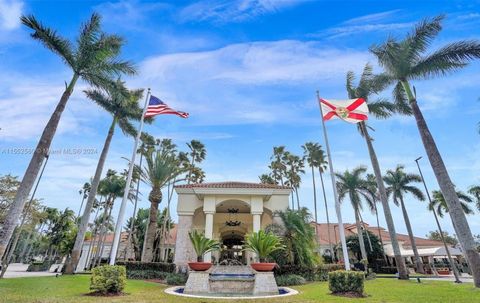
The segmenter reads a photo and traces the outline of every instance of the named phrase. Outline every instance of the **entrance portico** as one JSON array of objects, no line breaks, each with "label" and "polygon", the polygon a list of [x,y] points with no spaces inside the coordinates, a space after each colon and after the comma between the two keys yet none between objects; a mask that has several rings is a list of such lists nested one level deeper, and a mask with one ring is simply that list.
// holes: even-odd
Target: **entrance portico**
[{"label": "entrance portico", "polygon": [[242,250],[245,237],[249,233],[258,231],[273,223],[281,224],[280,218],[275,215],[275,211],[282,211],[287,209],[289,204],[289,195],[291,191],[290,187],[265,184],[234,182],[224,182],[220,183],[210,183],[183,185],[175,187],[178,196],[177,213],[179,218],[174,262],[179,270],[185,270],[188,262],[196,260],[195,254],[187,233],[195,229],[204,233],[206,237],[218,240],[221,244],[222,250],[206,254],[204,258],[206,262],[212,261],[216,263],[226,259],[233,260],[246,264],[250,263],[255,258],[252,254]]}]

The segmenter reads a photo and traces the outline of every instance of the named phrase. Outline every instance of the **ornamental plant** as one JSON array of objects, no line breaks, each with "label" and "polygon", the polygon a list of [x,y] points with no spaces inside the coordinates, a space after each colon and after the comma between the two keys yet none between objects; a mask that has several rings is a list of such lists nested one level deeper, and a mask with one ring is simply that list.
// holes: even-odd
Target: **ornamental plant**
[{"label": "ornamental plant", "polygon": [[109,294],[118,294],[122,293],[125,287],[126,281],[126,270],[124,266],[116,266],[107,265],[103,266],[100,266],[93,269],[92,272],[90,285],[90,289],[95,293],[106,295]]},{"label": "ornamental plant", "polygon": [[199,233],[197,230],[193,230],[195,231],[189,232],[189,237],[197,256],[197,262],[203,262],[203,258],[206,253],[216,250],[220,249],[220,244],[218,241],[211,239],[206,238],[203,233]]},{"label": "ornamental plant", "polygon": [[261,230],[258,232],[254,232],[247,236],[245,245],[245,249],[252,251],[257,255],[261,263],[265,262],[268,257],[275,251],[280,250],[284,250],[285,246],[281,243],[281,239],[277,236],[270,232],[266,233],[265,231]]},{"label": "ornamental plant", "polygon": [[336,271],[328,273],[329,288],[332,294],[352,294],[358,296],[364,296],[364,283],[365,277],[363,272],[347,271],[341,270]]}]

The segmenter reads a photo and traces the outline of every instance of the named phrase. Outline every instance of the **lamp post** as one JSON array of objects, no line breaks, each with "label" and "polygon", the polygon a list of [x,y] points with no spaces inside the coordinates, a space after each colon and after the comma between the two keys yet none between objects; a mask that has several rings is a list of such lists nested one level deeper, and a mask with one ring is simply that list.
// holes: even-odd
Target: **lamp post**
[{"label": "lamp post", "polygon": [[[452,268],[455,278],[455,283],[462,283],[459,277],[459,274],[456,266],[451,256],[450,251],[446,243],[441,226],[438,219],[435,208],[432,207],[432,211],[443,243],[448,257],[449,262]],[[416,159],[415,160],[425,189],[430,205],[432,205],[432,201],[427,187],[418,161],[423,158],[421,156]]]}]

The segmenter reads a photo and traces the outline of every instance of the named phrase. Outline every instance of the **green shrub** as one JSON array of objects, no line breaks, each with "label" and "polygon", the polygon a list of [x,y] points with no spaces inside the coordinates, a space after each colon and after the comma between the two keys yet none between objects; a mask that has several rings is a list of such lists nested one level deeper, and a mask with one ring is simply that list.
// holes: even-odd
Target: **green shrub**
[{"label": "green shrub", "polygon": [[173,273],[168,273],[166,279],[166,283],[169,285],[183,285],[185,284],[187,279],[185,275]]},{"label": "green shrub", "polygon": [[275,277],[277,285],[280,286],[287,286],[302,285],[306,283],[306,279],[301,276],[293,274],[288,274],[290,275],[283,275]]},{"label": "green shrub", "polygon": [[354,293],[361,296],[364,292],[364,272],[359,272],[339,270],[337,271],[331,272],[328,274],[329,278],[329,288],[332,293],[335,294]]},{"label": "green shrub", "polygon": [[93,292],[105,294],[119,294],[124,290],[126,282],[126,270],[124,266],[116,266],[107,265],[103,266],[97,267],[92,270],[90,288]]}]

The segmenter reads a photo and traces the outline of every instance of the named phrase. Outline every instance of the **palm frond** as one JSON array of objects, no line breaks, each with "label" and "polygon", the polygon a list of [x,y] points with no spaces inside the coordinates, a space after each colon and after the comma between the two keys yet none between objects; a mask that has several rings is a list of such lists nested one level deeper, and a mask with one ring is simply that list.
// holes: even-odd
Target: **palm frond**
[{"label": "palm frond", "polygon": [[410,105],[409,104],[407,96],[401,83],[399,82],[398,81],[393,90],[393,97],[395,101],[396,108],[396,112],[403,115],[412,115],[413,113]]},{"label": "palm frond", "polygon": [[480,42],[475,40],[471,41],[461,41],[452,43],[419,60],[417,64],[412,69],[410,78],[415,79],[421,79],[430,78],[436,76],[442,76],[466,66],[469,61],[480,58]]},{"label": "palm frond", "polygon": [[441,31],[442,27],[441,23],[445,17],[444,15],[440,15],[431,19],[427,18],[423,20],[418,24],[415,27],[412,33],[409,34],[404,41],[404,43],[408,49],[407,57],[405,58],[407,61],[412,63],[418,61],[421,55],[428,47],[432,41],[438,34]]},{"label": "palm frond", "polygon": [[32,15],[26,16],[24,15],[20,17],[21,23],[35,31],[31,35],[32,38],[39,41],[46,47],[61,57],[65,63],[75,70],[75,66],[76,64],[75,60],[74,53],[71,43],[66,39],[58,35],[56,31],[44,26]]},{"label": "palm frond", "polygon": [[392,103],[387,100],[382,98],[383,99],[378,99],[372,102],[368,102],[368,105],[369,113],[379,119],[385,119],[391,116],[394,111],[395,113],[396,109],[396,105]]}]

